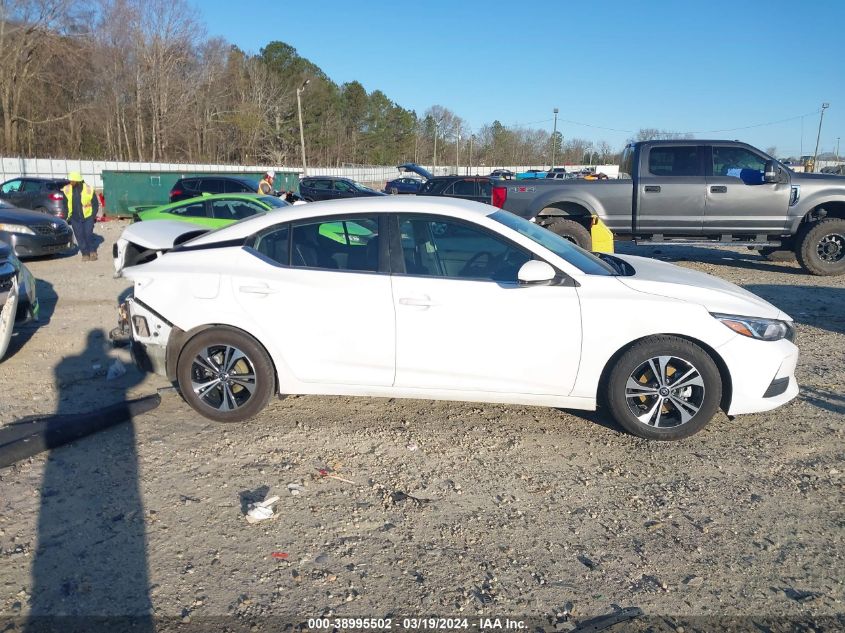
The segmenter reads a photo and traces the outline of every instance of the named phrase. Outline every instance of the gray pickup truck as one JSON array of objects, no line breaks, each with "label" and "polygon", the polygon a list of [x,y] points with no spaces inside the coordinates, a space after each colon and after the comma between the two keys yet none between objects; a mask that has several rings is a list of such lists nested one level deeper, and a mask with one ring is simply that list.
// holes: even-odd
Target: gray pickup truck
[{"label": "gray pickup truck", "polygon": [[747,144],[734,141],[683,140],[679,141],[647,141],[628,145],[623,152],[618,180],[555,180],[505,181],[493,188],[492,204],[534,221],[588,249],[591,245],[589,229],[596,215],[619,237],[639,242],[668,244],[723,243],[750,246],[773,258],[793,251],[801,265],[813,275],[836,275],[845,273],[845,176],[794,172],[773,158]]}]

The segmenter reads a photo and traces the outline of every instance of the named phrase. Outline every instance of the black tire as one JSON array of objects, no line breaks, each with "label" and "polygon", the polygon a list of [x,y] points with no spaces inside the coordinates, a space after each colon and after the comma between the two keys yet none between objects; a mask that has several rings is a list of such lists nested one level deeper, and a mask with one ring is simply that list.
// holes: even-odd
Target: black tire
[{"label": "black tire", "polygon": [[582,248],[589,251],[592,250],[592,241],[590,231],[582,225],[573,220],[564,218],[555,218],[549,223],[545,225],[545,228],[570,241]]},{"label": "black tire", "polygon": [[845,219],[835,218],[828,218],[805,226],[799,234],[795,251],[799,262],[810,274],[821,276],[828,276],[845,274]]},{"label": "black tire", "polygon": [[398,192],[398,188],[394,187],[391,187],[389,193],[392,195],[398,195],[399,191]]},{"label": "black tire", "polygon": [[[253,417],[263,410],[275,389],[275,377],[273,365],[265,349],[255,339],[244,333],[230,328],[218,327],[202,332],[190,339],[181,351],[177,367],[177,381],[182,396],[189,405],[204,417],[220,422],[240,422]],[[194,389],[197,384],[210,385],[201,393]],[[238,376],[250,375],[250,371],[255,380],[238,380]],[[241,353],[243,357],[235,356],[230,350]],[[232,362],[226,362],[224,354],[230,358]],[[251,392],[248,385],[252,385]]]},{"label": "black tire", "polygon": [[[676,440],[688,437],[700,431],[712,418],[718,409],[722,395],[722,383],[720,373],[713,359],[699,346],[685,339],[669,336],[653,336],[636,343],[617,360],[608,377],[606,402],[614,419],[627,431],[642,438],[654,440]],[[672,388],[672,379],[679,372],[682,376],[674,379],[676,384],[680,383],[681,393]],[[665,375],[662,381],[655,380],[657,371]],[[679,380],[687,375],[691,376],[683,381]],[[630,379],[635,386],[629,386]]]}]

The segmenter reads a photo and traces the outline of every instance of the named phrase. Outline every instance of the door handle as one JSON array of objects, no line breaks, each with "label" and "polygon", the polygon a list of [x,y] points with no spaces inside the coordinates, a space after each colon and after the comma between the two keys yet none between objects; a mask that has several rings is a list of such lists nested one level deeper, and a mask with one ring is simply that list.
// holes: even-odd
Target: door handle
[{"label": "door handle", "polygon": [[265,285],[263,286],[251,286],[245,285],[239,287],[239,291],[243,293],[250,294],[267,295],[274,294],[278,292],[278,290]]},{"label": "door handle", "polygon": [[644,187],[644,191],[648,193],[660,193],[661,191],[661,187],[656,185],[647,185]]},{"label": "door handle", "polygon": [[710,188],[710,192],[713,193],[727,193],[727,186],[711,186]]},{"label": "door handle", "polygon": [[423,307],[427,308],[435,305],[427,295],[420,297],[403,297],[399,299],[399,304],[401,305],[419,307]]}]

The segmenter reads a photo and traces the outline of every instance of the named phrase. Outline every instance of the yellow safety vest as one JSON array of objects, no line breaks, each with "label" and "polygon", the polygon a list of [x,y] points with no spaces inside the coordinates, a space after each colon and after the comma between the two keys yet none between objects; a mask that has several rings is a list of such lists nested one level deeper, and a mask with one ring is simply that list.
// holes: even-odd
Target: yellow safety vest
[{"label": "yellow safety vest", "polygon": [[[84,182],[80,196],[82,207],[83,218],[87,219],[92,215],[93,211],[92,201],[95,194],[93,187]],[[73,203],[72,184],[69,183],[62,188],[62,192],[65,196],[67,200],[67,206],[68,210],[67,219],[70,220],[73,210]]]},{"label": "yellow safety vest", "polygon": [[259,182],[258,193],[267,195],[272,194],[273,190],[272,186],[267,180],[263,179]]}]

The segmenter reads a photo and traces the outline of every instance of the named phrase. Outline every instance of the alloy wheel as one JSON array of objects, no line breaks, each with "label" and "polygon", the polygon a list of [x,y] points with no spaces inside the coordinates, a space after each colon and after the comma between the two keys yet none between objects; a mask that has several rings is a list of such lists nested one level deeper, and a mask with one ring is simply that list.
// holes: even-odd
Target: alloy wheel
[{"label": "alloy wheel", "polygon": [[256,376],[254,364],[243,351],[233,345],[213,345],[202,348],[192,361],[191,370],[191,386],[195,394],[207,405],[222,412],[237,410],[247,404],[252,397],[256,387]]},{"label": "alloy wheel", "polygon": [[704,381],[699,371],[691,362],[675,356],[655,356],[642,363],[631,373],[626,382],[625,393],[626,404],[631,412],[642,424],[657,428],[677,427],[691,421],[702,406],[705,396]]},{"label": "alloy wheel", "polygon": [[820,259],[827,263],[837,263],[841,261],[845,258],[845,236],[835,233],[830,233],[822,238],[817,245],[817,251]]}]

